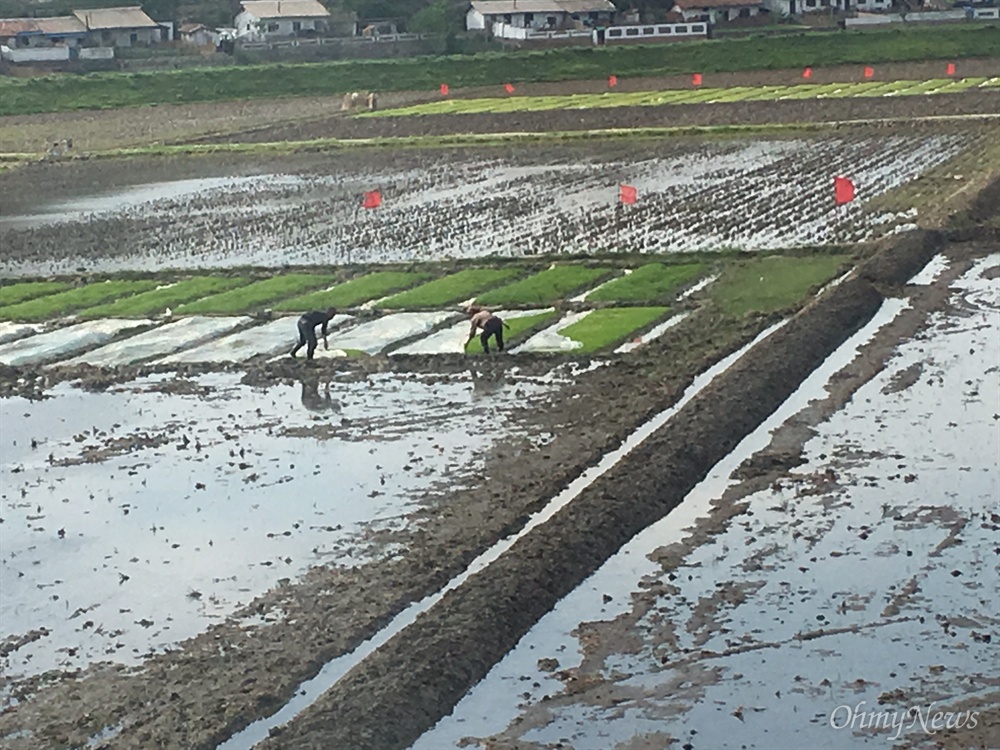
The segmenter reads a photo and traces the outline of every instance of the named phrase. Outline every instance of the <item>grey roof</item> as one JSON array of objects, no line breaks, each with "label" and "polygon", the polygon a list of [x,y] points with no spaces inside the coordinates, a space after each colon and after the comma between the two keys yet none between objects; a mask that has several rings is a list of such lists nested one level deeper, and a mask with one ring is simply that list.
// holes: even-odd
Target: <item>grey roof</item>
[{"label": "grey roof", "polygon": [[83,10],[73,11],[73,15],[83,23],[91,30],[141,28],[153,28],[159,25],[143,12],[140,6]]},{"label": "grey roof", "polygon": [[565,13],[616,12],[616,6],[609,0],[473,0],[472,5],[473,9],[483,15],[497,15],[517,13],[540,13],[561,12]]}]

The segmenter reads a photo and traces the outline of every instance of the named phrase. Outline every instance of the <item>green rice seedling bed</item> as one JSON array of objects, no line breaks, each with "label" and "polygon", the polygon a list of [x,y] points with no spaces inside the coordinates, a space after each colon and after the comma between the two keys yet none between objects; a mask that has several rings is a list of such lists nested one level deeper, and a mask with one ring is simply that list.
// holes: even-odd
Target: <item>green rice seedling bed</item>
[{"label": "green rice seedling bed", "polygon": [[560,334],[581,343],[582,347],[574,350],[575,353],[587,353],[599,350],[621,341],[637,330],[648,326],[666,314],[669,308],[665,307],[621,307],[596,310],[577,322],[561,330]]},{"label": "green rice seedling bed", "polygon": [[331,275],[309,274],[283,274],[211,296],[179,306],[177,312],[181,314],[236,314],[250,312],[261,307],[317,287],[330,284],[336,277]]},{"label": "green rice seedling bed", "polygon": [[430,281],[417,287],[392,296],[378,303],[377,307],[395,309],[436,307],[466,300],[485,290],[504,284],[524,274],[523,270],[514,268],[498,269],[480,268],[482,269],[466,269],[444,277]]},{"label": "green rice seedling bed", "polygon": [[425,273],[394,271],[377,271],[342,283],[332,287],[282,301],[274,305],[274,309],[281,311],[302,312],[314,309],[325,309],[332,306],[339,309],[353,307],[415,285],[430,278],[431,274]]},{"label": "green rice seedling bed", "polygon": [[480,295],[477,301],[485,305],[521,305],[526,306],[551,304],[584,287],[594,284],[598,280],[610,274],[610,269],[594,268],[578,265],[558,265],[551,268],[495,290]]},{"label": "green rice seedling bed", "polygon": [[122,297],[150,290],[158,284],[154,281],[131,281],[109,280],[102,282],[95,282],[82,287],[35,298],[0,308],[0,320],[12,320],[35,321],[49,319],[65,315]]},{"label": "green rice seedling bed", "polygon": [[87,318],[138,318],[162,313],[167,309],[243,286],[248,282],[243,278],[213,277],[198,277],[189,279],[100,305],[82,310],[79,316]]},{"label": "green rice seedling bed", "polygon": [[0,307],[17,304],[22,302],[69,289],[71,285],[66,282],[46,281],[44,282],[23,282],[0,286]]},{"label": "green rice seedling bed", "polygon": [[700,275],[706,266],[699,263],[676,265],[667,265],[660,263],[650,263],[636,269],[632,273],[613,280],[602,286],[587,296],[587,302],[648,302],[670,298],[680,286]]}]

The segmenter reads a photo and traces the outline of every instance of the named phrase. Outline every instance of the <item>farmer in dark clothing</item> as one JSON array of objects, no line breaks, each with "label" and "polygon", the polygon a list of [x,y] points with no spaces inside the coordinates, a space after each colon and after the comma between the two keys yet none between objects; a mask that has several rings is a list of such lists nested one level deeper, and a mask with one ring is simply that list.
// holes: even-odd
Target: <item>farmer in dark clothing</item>
[{"label": "farmer in dark clothing", "polygon": [[299,341],[289,354],[294,358],[303,345],[307,345],[307,360],[312,360],[318,343],[315,328],[322,324],[321,331],[324,343],[324,348],[328,349],[327,337],[328,333],[328,323],[335,316],[336,310],[332,307],[325,311],[312,311],[301,316],[297,323]]},{"label": "farmer in dark clothing", "polygon": [[482,329],[480,340],[485,353],[489,353],[488,341],[491,336],[495,338],[497,346],[500,351],[504,351],[503,334],[503,329],[506,325],[501,319],[487,310],[476,305],[472,305],[467,309],[467,313],[470,317],[471,328],[468,338],[465,343],[466,347],[475,337],[478,329]]}]

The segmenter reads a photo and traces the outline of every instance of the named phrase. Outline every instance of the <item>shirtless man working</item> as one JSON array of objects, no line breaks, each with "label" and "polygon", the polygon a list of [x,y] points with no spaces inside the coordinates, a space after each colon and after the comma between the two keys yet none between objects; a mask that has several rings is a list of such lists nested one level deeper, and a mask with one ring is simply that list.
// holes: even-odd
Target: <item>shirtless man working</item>
[{"label": "shirtless man working", "polygon": [[324,342],[324,348],[328,349],[327,335],[329,322],[335,316],[336,310],[332,307],[325,311],[312,311],[301,316],[297,323],[299,341],[289,354],[294,358],[303,345],[307,345],[307,359],[312,360],[318,343],[315,328],[322,324],[321,334]]},{"label": "shirtless man working", "polygon": [[468,338],[465,342],[465,347],[475,338],[478,329],[482,329],[480,340],[485,353],[489,353],[489,338],[493,336],[500,351],[504,351],[503,334],[503,328],[508,326],[498,317],[482,307],[472,304],[467,310],[467,314],[470,316],[471,328]]}]

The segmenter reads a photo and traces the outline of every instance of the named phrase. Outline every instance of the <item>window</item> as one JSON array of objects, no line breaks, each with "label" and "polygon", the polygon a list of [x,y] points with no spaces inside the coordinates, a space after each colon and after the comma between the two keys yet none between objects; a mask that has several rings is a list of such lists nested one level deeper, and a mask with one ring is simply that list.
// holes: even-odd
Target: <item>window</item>
[{"label": "window", "polygon": [[277,32],[279,29],[279,24],[276,22],[270,22],[267,26],[267,32]]},{"label": "window", "polygon": [[133,45],[138,43],[138,34],[136,33],[130,33],[129,38],[130,44],[134,44]]},{"label": "window", "polygon": [[554,28],[557,23],[557,18],[554,16],[547,16],[547,26],[550,28]]},{"label": "window", "polygon": [[739,11],[739,18],[748,18],[751,16],[751,12],[749,8],[741,8]]},{"label": "window", "polygon": [[524,21],[525,25],[529,25],[530,23],[534,21],[534,14],[532,13],[525,13],[524,16]]},{"label": "window", "polygon": [[292,31],[297,32],[301,30],[301,22],[297,21],[293,21],[292,24]]},{"label": "window", "polygon": [[503,17],[503,22],[506,24],[511,24],[512,22],[512,15],[510,14],[504,14]]},{"label": "window", "polygon": [[639,29],[637,28],[632,27],[626,29],[626,36],[638,36],[639,34]]},{"label": "window", "polygon": [[612,37],[618,37],[622,36],[622,29],[611,29],[607,31],[607,36]]},{"label": "window", "polygon": [[805,0],[805,6],[811,8],[815,8],[817,4],[817,0]]}]

